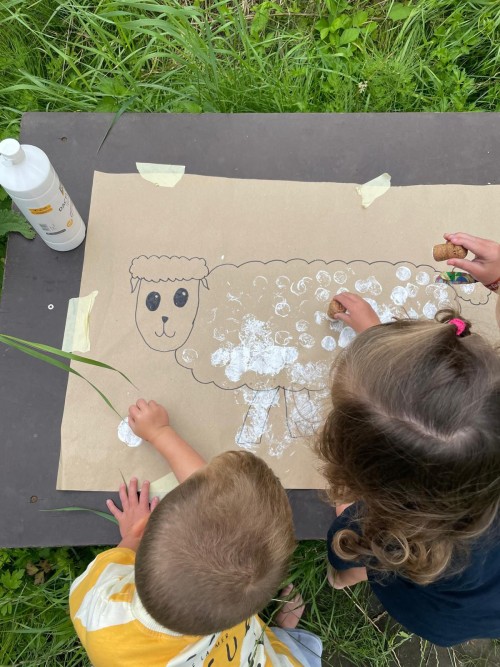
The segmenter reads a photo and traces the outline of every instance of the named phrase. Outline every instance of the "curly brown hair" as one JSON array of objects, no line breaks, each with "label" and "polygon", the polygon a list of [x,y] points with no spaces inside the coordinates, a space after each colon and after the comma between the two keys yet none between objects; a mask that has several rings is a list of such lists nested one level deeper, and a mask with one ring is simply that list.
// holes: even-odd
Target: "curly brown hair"
[{"label": "curly brown hair", "polygon": [[405,319],[372,327],[359,335],[337,358],[332,371],[332,408],[317,444],[317,449],[329,487],[328,493],[333,504],[360,501],[360,535],[349,529],[339,530],[333,540],[332,548],[342,559],[366,562],[370,568],[384,572],[396,572],[419,584],[426,584],[463,569],[473,540],[486,533],[497,517],[500,503],[500,357],[497,350],[477,334],[470,334],[470,323],[465,320],[466,330],[458,337],[456,327],[448,323],[457,313],[448,310],[437,313],[435,322]]}]

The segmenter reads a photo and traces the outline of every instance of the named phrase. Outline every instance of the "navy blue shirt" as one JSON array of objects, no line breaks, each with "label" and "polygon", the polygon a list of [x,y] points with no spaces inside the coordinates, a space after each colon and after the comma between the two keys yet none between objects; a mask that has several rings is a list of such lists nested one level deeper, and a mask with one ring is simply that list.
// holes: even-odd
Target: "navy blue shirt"
[{"label": "navy blue shirt", "polygon": [[[390,615],[410,631],[438,645],[448,646],[479,638],[500,638],[500,538],[486,537],[472,549],[466,568],[458,574],[446,577],[427,585],[419,585],[396,574],[383,575],[367,567],[368,579],[374,593]],[[327,539],[329,561],[333,568],[340,570],[363,566],[361,562],[356,563],[344,561],[333,552],[331,545],[334,534],[345,527],[360,532],[356,516],[361,509],[357,503],[346,509],[331,525]]]}]

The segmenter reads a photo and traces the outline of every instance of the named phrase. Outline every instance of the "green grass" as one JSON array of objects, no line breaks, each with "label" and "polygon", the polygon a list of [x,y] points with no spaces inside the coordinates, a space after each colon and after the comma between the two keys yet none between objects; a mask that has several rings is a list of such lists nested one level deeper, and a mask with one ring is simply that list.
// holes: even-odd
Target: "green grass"
[{"label": "green grass", "polygon": [[[187,1],[169,0],[3,0],[0,6],[0,137],[17,136],[23,111],[55,111],[261,112],[500,111],[500,3],[496,0],[413,0],[402,5],[391,0],[289,0],[256,2],[251,0]],[[0,550],[0,665],[87,667],[89,663],[74,634],[67,611],[68,585],[97,552],[89,549]],[[323,637],[326,656],[331,665],[348,658],[350,664],[380,667],[396,664],[411,640],[401,629],[376,612],[365,585],[346,591],[332,591],[325,581],[324,543],[306,542],[298,547],[291,575],[309,605],[302,625]],[[494,664],[493,659],[463,657],[459,650],[450,652],[455,665]],[[423,642],[420,663],[428,665],[433,648]],[[44,582],[34,583],[44,561],[51,565]],[[9,205],[0,192],[0,208]],[[0,258],[4,256],[3,242],[0,238]]]}]

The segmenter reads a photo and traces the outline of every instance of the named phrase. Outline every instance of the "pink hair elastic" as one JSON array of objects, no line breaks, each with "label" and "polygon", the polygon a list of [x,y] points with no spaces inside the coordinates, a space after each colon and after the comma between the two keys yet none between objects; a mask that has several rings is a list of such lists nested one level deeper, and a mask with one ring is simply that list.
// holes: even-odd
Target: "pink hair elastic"
[{"label": "pink hair elastic", "polygon": [[466,327],[466,325],[464,321],[458,318],[454,318],[448,321],[448,323],[454,325],[456,328],[456,335],[459,336],[465,331]]}]

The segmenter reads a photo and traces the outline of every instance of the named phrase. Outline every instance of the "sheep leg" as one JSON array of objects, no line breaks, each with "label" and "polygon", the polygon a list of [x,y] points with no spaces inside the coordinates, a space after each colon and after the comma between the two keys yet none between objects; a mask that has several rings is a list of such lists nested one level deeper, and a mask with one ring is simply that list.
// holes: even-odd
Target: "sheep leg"
[{"label": "sheep leg", "polygon": [[287,424],[290,435],[294,438],[313,435],[316,431],[317,426],[320,421],[318,413],[318,407],[315,400],[311,396],[311,392],[307,389],[303,389],[299,391],[292,391],[285,389],[285,400]]},{"label": "sheep leg", "polygon": [[266,390],[254,391],[252,400],[246,414],[241,428],[236,439],[237,443],[243,447],[260,443],[261,439],[266,427],[268,418],[269,410],[275,402],[276,397],[279,391],[279,387],[271,390]]}]

